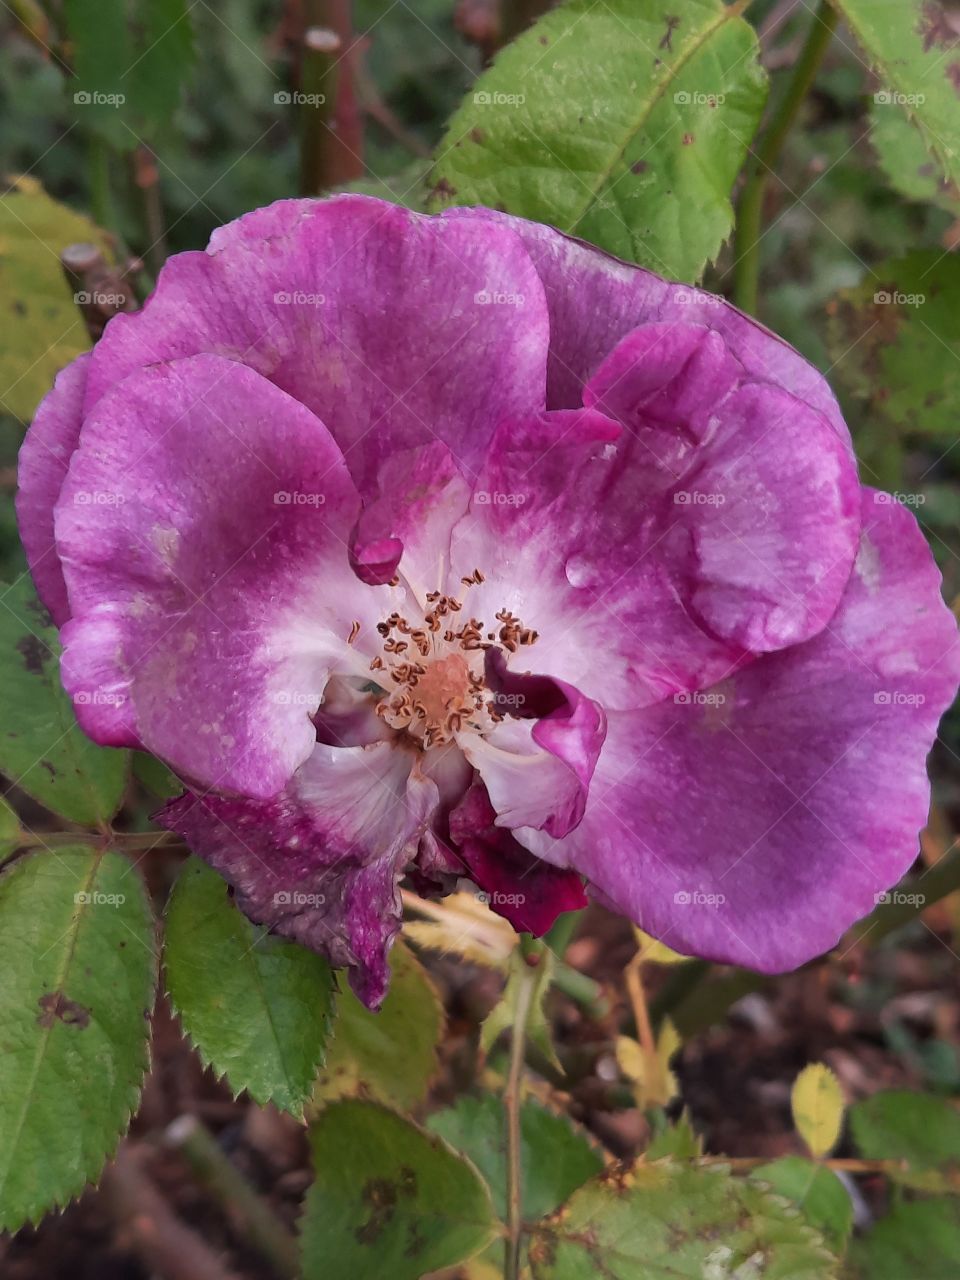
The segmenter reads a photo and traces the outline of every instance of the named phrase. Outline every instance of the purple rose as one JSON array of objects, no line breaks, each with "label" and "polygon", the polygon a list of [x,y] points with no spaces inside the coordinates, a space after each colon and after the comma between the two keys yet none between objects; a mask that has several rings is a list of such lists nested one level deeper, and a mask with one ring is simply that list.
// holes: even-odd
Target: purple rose
[{"label": "purple rose", "polygon": [[63,677],[85,731],[99,743],[145,748],[169,763],[189,786],[159,817],[226,877],[247,914],[351,967],[352,985],[371,1007],[386,993],[386,951],[400,924],[399,879],[406,873],[421,892],[444,891],[468,875],[515,926],[538,934],[590,892],[678,950],[771,972],[796,966],[825,949],[911,866],[929,802],[924,759],[960,678],[960,649],[930,552],[912,514],[892,498],[861,488],[847,430],[825,380],[790,347],[718,298],[662,280],[545,227],[477,208],[427,218],[370,198],[282,201],[218,230],[207,250],[173,257],[142,313],[113,318],[95,349],[66,368],[38,412],[21,454],[19,519],[36,586],[63,631]]}]

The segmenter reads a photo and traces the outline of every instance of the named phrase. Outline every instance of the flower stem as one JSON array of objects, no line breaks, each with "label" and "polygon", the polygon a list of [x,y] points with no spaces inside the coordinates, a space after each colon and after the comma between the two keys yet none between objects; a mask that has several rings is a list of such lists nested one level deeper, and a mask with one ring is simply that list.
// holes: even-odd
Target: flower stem
[{"label": "flower stem", "polygon": [[507,1169],[507,1236],[505,1243],[504,1280],[518,1280],[521,1269],[522,1181],[521,1154],[521,1094],[525,1053],[527,1023],[533,1003],[537,982],[536,970],[543,960],[545,952],[543,942],[523,933],[520,939],[521,952],[526,963],[518,993],[512,1034],[508,1075],[504,1095],[506,1123]]},{"label": "flower stem", "polygon": [[779,158],[784,141],[795,121],[803,101],[813,82],[823,57],[832,39],[838,20],[838,13],[827,0],[821,0],[794,69],[792,77],[756,150],[752,151],[753,159],[740,201],[736,228],[734,300],[740,308],[752,314],[757,312],[760,265],[761,220],[766,186]]}]

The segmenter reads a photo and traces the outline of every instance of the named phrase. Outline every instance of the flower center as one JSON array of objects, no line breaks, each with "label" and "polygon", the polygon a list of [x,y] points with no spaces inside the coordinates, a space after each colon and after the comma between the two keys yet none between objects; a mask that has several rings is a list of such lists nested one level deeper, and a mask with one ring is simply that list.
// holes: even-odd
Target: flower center
[{"label": "flower center", "polygon": [[[505,608],[496,613],[497,628],[487,630],[483,620],[473,617],[462,620],[463,601],[436,591],[426,594],[429,609],[417,626],[395,611],[376,627],[383,640],[382,651],[369,665],[386,691],[376,710],[391,726],[418,739],[424,749],[448,743],[465,725],[481,733],[504,718],[484,680],[484,653],[495,646],[515,653],[520,646],[533,645],[539,636]],[[486,580],[478,568],[469,576],[461,579],[465,590]]]}]

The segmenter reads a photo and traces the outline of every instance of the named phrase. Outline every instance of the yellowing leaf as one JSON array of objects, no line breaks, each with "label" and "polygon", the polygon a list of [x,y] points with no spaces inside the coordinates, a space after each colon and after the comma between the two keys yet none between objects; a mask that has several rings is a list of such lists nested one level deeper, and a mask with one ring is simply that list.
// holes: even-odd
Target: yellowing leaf
[{"label": "yellowing leaf", "polygon": [[673,965],[685,963],[693,958],[674,951],[638,927],[634,928],[639,949],[640,957],[644,962],[648,961],[664,965]]},{"label": "yellowing leaf", "polygon": [[458,892],[438,902],[431,902],[405,892],[403,896],[406,907],[428,918],[407,921],[404,926],[404,938],[420,948],[445,955],[451,955],[503,972],[507,970],[511,955],[518,943],[518,935],[510,924],[469,892]]},{"label": "yellowing leaf", "polygon": [[791,1094],[791,1107],[796,1128],[814,1157],[823,1157],[834,1147],[839,1136],[844,1113],[844,1100],[839,1082],[830,1068],[821,1063],[814,1063],[805,1068],[796,1079]]},{"label": "yellowing leaf", "polygon": [[664,1019],[654,1054],[647,1053],[637,1041],[625,1036],[618,1036],[615,1047],[617,1062],[622,1074],[632,1083],[637,1099],[637,1104],[641,1109],[651,1106],[665,1106],[680,1092],[677,1079],[669,1067],[670,1060],[681,1046],[681,1040],[675,1026],[669,1019]]}]

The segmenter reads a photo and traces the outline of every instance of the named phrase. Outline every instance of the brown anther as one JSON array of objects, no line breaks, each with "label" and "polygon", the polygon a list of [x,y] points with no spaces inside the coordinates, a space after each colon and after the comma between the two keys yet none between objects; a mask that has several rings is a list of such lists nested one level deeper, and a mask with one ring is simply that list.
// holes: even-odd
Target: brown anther
[{"label": "brown anther", "polygon": [[353,643],[357,637],[361,629],[361,624],[359,620],[355,620],[352,624],[351,630],[347,641],[348,645]]},{"label": "brown anther", "polygon": [[370,663],[370,670],[380,670],[384,669],[384,664],[382,659],[380,656],[376,656]]}]

